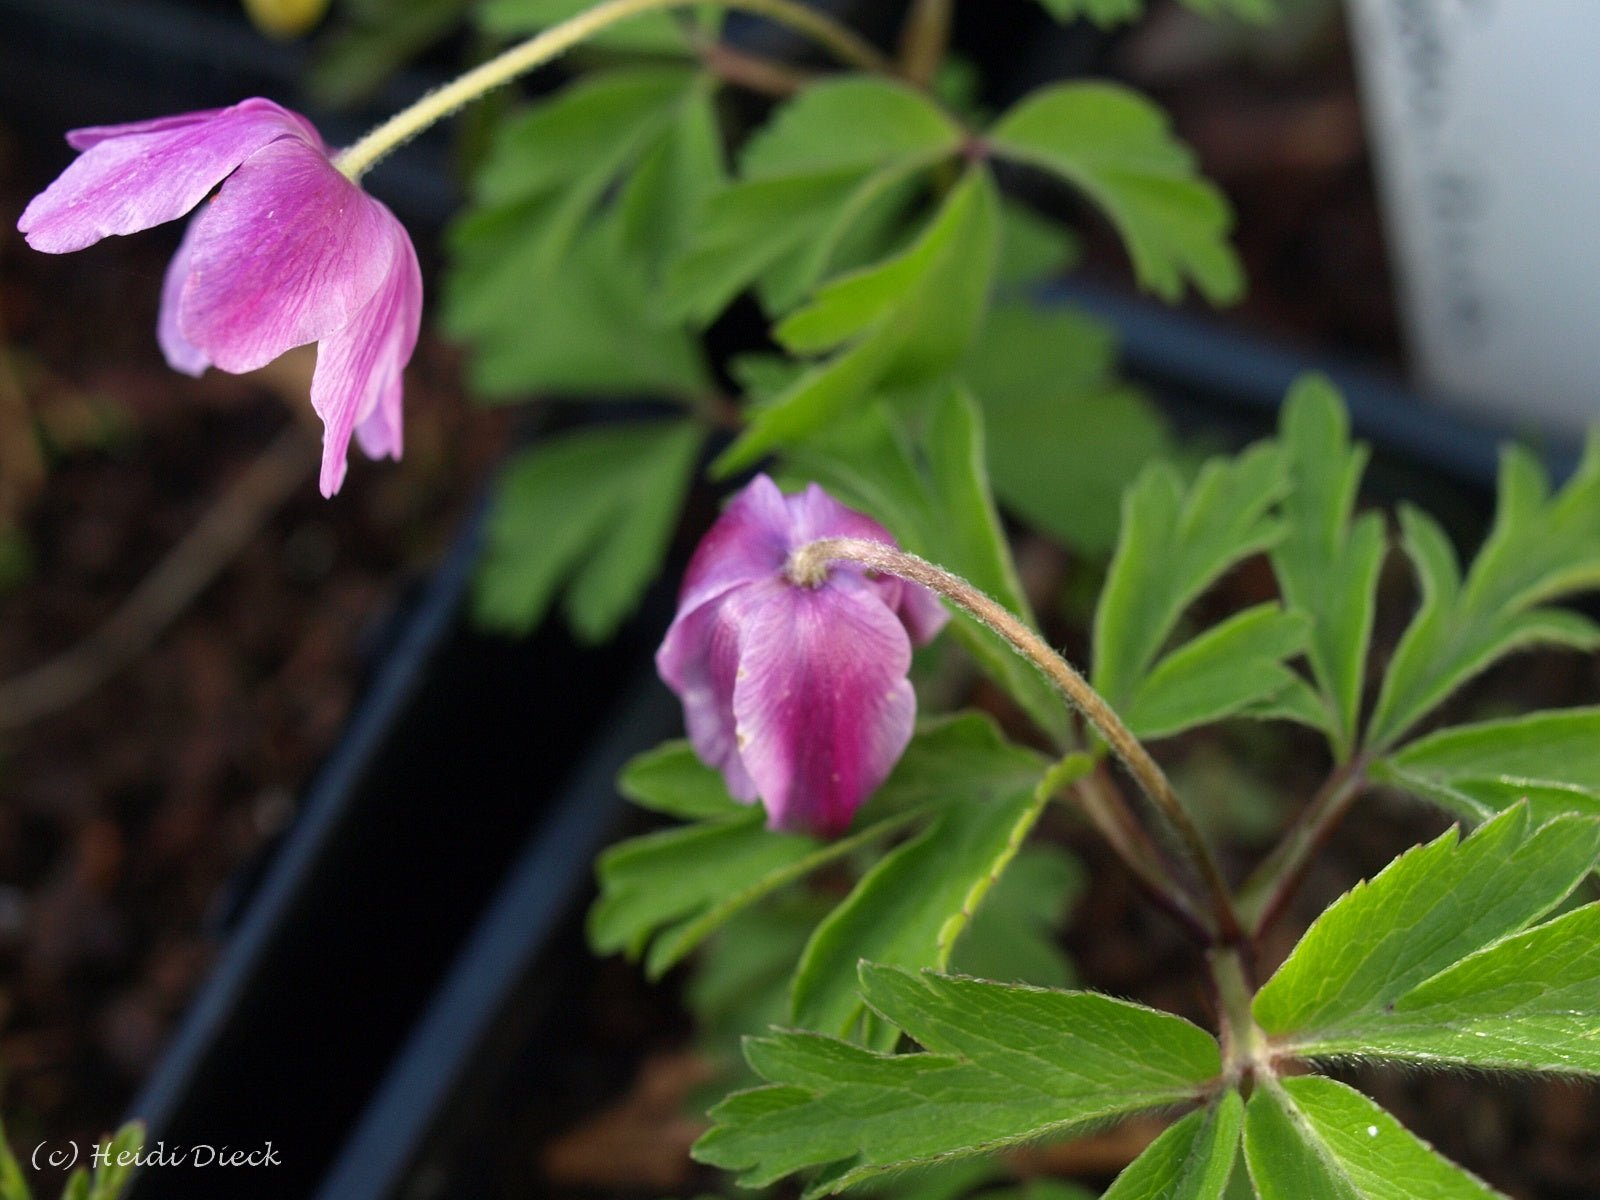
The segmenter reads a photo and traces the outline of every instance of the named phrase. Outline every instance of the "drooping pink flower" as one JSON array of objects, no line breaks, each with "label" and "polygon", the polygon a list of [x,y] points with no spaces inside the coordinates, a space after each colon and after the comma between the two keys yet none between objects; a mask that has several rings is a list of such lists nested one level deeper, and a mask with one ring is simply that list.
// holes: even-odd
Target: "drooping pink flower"
[{"label": "drooping pink flower", "polygon": [[763,474],[736,496],[699,545],[687,570],[676,617],[657,654],[658,672],[683,701],[690,740],[701,758],[721,771],[735,799],[764,802],[772,828],[832,837],[845,831],[862,802],[884,781],[912,735],[916,700],[907,676],[913,644],[931,640],[948,618],[939,600],[920,586],[837,562],[818,586],[795,584],[784,570],[792,552],[822,537],[850,537],[895,543],[879,523],[840,504],[814,483],[803,493],[787,497]]},{"label": "drooping pink flower", "polygon": [[419,267],[409,236],[391,212],[333,166],[330,149],[306,118],[259,97],[227,108],[70,132],[67,141],[82,153],[23,213],[18,226],[35,249],[58,254],[174,220],[200,205],[166,274],[157,337],[172,368],[197,376],[210,364],[235,374],[259,368],[294,346],[319,343],[310,401],[325,427],[321,490],[329,497],[341,487],[352,432],[369,457],[399,457],[402,450],[401,376],[419,335],[422,288]]}]

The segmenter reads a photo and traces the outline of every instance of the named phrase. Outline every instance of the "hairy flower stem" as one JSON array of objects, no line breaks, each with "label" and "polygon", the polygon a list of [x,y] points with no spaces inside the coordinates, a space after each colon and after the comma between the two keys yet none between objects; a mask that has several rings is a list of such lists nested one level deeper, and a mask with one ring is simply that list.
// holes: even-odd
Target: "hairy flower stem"
[{"label": "hairy flower stem", "polygon": [[1310,863],[1366,786],[1365,759],[1358,758],[1340,768],[1330,776],[1281,841],[1244,884],[1239,893],[1239,910],[1253,939],[1258,939],[1276,921],[1303,880]]},{"label": "hairy flower stem", "polygon": [[[362,137],[332,161],[351,181],[356,181],[387,154],[468,103],[559,56],[580,43],[611,26],[649,12],[691,7],[703,0],[607,0],[532,37],[426,95]],[[796,0],[718,0],[721,7],[754,13],[797,30],[833,53],[840,61],[870,72],[894,73],[895,65],[856,33],[824,13]]]},{"label": "hairy flower stem", "polygon": [[923,559],[880,542],[851,538],[827,538],[810,543],[791,553],[787,569],[790,578],[802,586],[816,586],[826,579],[829,562],[847,561],[921,585],[950,601],[992,630],[1037,667],[1070,704],[1095,728],[1177,835],[1200,880],[1212,916],[1211,940],[1230,945],[1242,941],[1242,932],[1229,890],[1204,838],[1184,808],[1160,767],[1106,702],[1071,665],[1006,608],[963,579]]},{"label": "hairy flower stem", "polygon": [[1173,885],[1174,874],[1163,860],[1163,855],[1146,829],[1138,823],[1117,786],[1104,770],[1103,765],[1095,773],[1079,781],[1073,789],[1083,814],[1123,861],[1141,893],[1174,921],[1189,938],[1203,946],[1209,944],[1212,936],[1203,914],[1197,911],[1187,895]]}]

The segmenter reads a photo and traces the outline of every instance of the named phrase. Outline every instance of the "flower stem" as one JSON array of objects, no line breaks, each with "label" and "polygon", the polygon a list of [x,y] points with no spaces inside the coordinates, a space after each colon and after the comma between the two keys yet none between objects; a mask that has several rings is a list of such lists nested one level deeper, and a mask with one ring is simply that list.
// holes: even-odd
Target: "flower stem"
[{"label": "flower stem", "polygon": [[[333,159],[337,168],[355,182],[385,155],[473,100],[554,59],[581,42],[615,24],[649,12],[689,7],[702,0],[607,0],[532,37],[426,95],[362,137]],[[816,41],[843,62],[867,71],[893,73],[894,65],[867,41],[831,17],[796,0],[719,0],[721,7],[751,12],[788,26]]]},{"label": "flower stem", "polygon": [[948,46],[953,14],[953,0],[913,0],[901,37],[900,50],[900,64],[903,75],[913,83],[925,87],[933,82]]},{"label": "flower stem", "polygon": [[1182,805],[1160,767],[1112,709],[1087,681],[1034,631],[1003,606],[965,580],[925,560],[881,542],[851,538],[829,538],[811,542],[791,554],[787,569],[791,580],[812,587],[826,578],[828,562],[847,561],[919,584],[951,601],[996,633],[1034,664],[1077,711],[1094,727],[1177,834],[1198,875],[1211,908],[1214,939],[1227,945],[1241,941],[1242,933],[1229,889],[1203,836]]}]

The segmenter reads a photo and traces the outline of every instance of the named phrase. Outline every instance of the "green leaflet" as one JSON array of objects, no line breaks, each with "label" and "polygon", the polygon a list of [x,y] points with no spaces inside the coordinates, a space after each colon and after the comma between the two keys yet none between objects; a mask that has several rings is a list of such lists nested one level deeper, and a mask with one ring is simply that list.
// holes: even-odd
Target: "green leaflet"
[{"label": "green leaflet", "polygon": [[1092,554],[1108,553],[1116,541],[1122,491],[1144,465],[1171,447],[1164,419],[1139,392],[1121,382],[1115,374],[1115,341],[1109,327],[1068,309],[1044,310],[1034,301],[1011,301],[992,306],[959,374],[970,386],[986,417],[989,468],[997,497],[1006,508],[1069,545]]},{"label": "green leaflet", "polygon": [[[1062,22],[1083,18],[1105,27],[1136,20],[1144,11],[1144,0],[1038,0],[1041,6]],[[1268,22],[1278,15],[1277,0],[1181,0],[1187,7],[1204,16],[1215,18],[1228,17],[1259,24]]]},{"label": "green leaflet", "polygon": [[770,313],[781,314],[800,301],[845,255],[852,234],[869,224],[880,205],[897,210],[903,188],[916,174],[956,152],[962,131],[920,92],[892,81],[851,76],[814,85],[780,108],[773,120],[748,143],[741,157],[740,180],[708,197],[698,215],[696,230],[668,271],[662,299],[670,315],[709,323],[741,290],[758,281]]},{"label": "green leaflet", "polygon": [[1237,1091],[1229,1090],[1208,1108],[1185,1117],[1163,1133],[1120,1174],[1102,1200],[1222,1200],[1238,1153],[1244,1105]]},{"label": "green leaflet", "polygon": [[[590,39],[590,44],[610,50],[658,55],[687,55],[692,47],[687,34],[696,23],[706,35],[715,36],[720,17],[713,15],[696,15],[686,11],[647,13],[604,30]],[[559,23],[593,7],[592,0],[477,0],[476,19],[486,32],[504,35],[526,35]]]},{"label": "green leaflet", "polygon": [[334,109],[350,109],[362,100],[369,100],[384,82],[460,25],[473,0],[369,0],[364,5],[346,5],[337,26],[318,38],[305,86],[318,105]]},{"label": "green leaflet", "polygon": [[1364,1046],[1367,1033],[1384,1028],[1391,1008],[1401,1005],[1411,991],[1480,950],[1527,927],[1557,906],[1590,871],[1600,853],[1600,821],[1567,816],[1534,829],[1525,806],[1516,806],[1460,842],[1454,829],[1398,858],[1371,881],[1356,887],[1322,913],[1283,965],[1254,998],[1253,1013],[1264,1031],[1286,1046]]},{"label": "green leaflet", "polygon": [[1353,748],[1375,605],[1377,580],[1386,544],[1383,518],[1374,512],[1352,521],[1353,509],[1368,456],[1366,447],[1349,445],[1347,417],[1339,394],[1325,378],[1314,374],[1297,380],[1286,399],[1279,430],[1291,487],[1283,502],[1285,535],[1272,552],[1272,563],[1288,606],[1312,618],[1307,654],[1320,697],[1321,726],[1328,728],[1336,759],[1344,760]]},{"label": "green leaflet", "polygon": [[1169,653],[1142,679],[1121,713],[1130,730],[1141,739],[1152,740],[1221,719],[1283,694],[1298,679],[1282,662],[1305,648],[1310,623],[1302,613],[1282,611],[1274,602],[1255,606],[1232,616]]},{"label": "green leaflet", "polygon": [[904,252],[877,264],[832,280],[818,291],[811,303],[782,321],[774,334],[794,354],[837,353],[808,370],[781,394],[750,409],[747,431],[712,465],[722,475],[750,465],[767,452],[824,429],[877,389],[910,386],[935,380],[961,358],[982,317],[993,273],[997,243],[997,197],[992,179],[983,168],[973,168],[955,187],[915,241]]},{"label": "green leaflet", "polygon": [[1275,446],[1264,442],[1231,459],[1209,460],[1187,490],[1172,466],[1160,461],[1145,469],[1124,495],[1121,536],[1095,615],[1093,681],[1097,690],[1120,712],[1138,692],[1159,651],[1171,634],[1184,610],[1223,574],[1242,559],[1271,546],[1282,533],[1282,525],[1268,514],[1287,486],[1282,458]]},{"label": "green leaflet", "polygon": [[473,380],[486,394],[518,398],[537,388],[603,395],[647,391],[692,397],[707,385],[697,345],[682,328],[661,319],[653,295],[662,264],[688,232],[703,196],[721,182],[721,153],[708,81],[683,66],[621,69],[586,77],[545,102],[505,121],[473,183],[473,205],[449,232],[453,266],[445,284],[444,324],[474,347]]},{"label": "green leaflet", "polygon": [[1449,728],[1417,740],[1370,766],[1370,777],[1435,801],[1470,822],[1480,822],[1521,801],[1526,801],[1534,820],[1545,820],[1564,813],[1600,816],[1600,707],[1545,712]]},{"label": "green leaflet", "polygon": [[1600,644],[1600,627],[1571,611],[1542,607],[1547,601],[1600,586],[1600,434],[1591,437],[1576,475],[1553,497],[1544,471],[1528,452],[1512,447],[1503,454],[1495,524],[1464,580],[1449,542],[1434,521],[1416,509],[1401,510],[1405,547],[1416,569],[1422,591],[1422,602],[1395,652],[1367,730],[1366,741],[1377,750],[1387,749],[1460,685],[1509,653],[1538,644],[1590,649]]},{"label": "green leaflet", "polygon": [[748,808],[729,796],[720,772],[702,762],[686,740],[672,740],[635,757],[624,767],[616,782],[619,792],[631,802],[643,808],[688,821],[739,816],[748,812]]},{"label": "green leaflet", "polygon": [[1329,1079],[1311,1076],[1285,1079],[1258,1089],[1248,1104],[1245,1121],[1245,1148],[1252,1180],[1262,1200],[1490,1200],[1501,1195],[1447,1160],[1406,1130],[1388,1112],[1349,1087]]},{"label": "green leaflet", "polygon": [[[966,578],[1029,624],[1037,624],[1017,579],[1009,545],[990,496],[984,443],[985,427],[970,397],[958,388],[941,388],[921,412],[907,414],[879,403],[791,449],[785,457],[801,473],[825,486],[836,498],[877,518],[910,550]],[[951,628],[984,669],[1059,746],[1070,728],[1064,702],[1031,665],[979,622],[958,612]]]},{"label": "green leaflet", "polygon": [[1192,153],[1170,134],[1165,113],[1138,93],[1114,84],[1082,83],[1049,86],[1025,97],[995,124],[987,135],[997,154],[1049,171],[1082,190],[1106,213],[1121,234],[1141,285],[1172,302],[1180,297],[1188,281],[1216,305],[1236,300],[1243,288],[1242,269],[1227,239],[1233,216],[1221,193],[1197,174]]},{"label": "green leaflet", "polygon": [[1107,997],[910,972],[863,963],[860,980],[864,999],[887,1023],[906,1030],[928,1053],[885,1055],[813,1033],[781,1033],[747,1042],[747,1057],[768,1085],[733,1095],[712,1110],[713,1127],[693,1149],[698,1160],[741,1172],[740,1183],[760,1187],[808,1167],[823,1167],[808,1195],[844,1189],[889,1171],[945,1158],[988,1152],[1044,1135],[1066,1136],[1111,1118],[1191,1099],[1220,1071],[1220,1053],[1211,1036],[1180,1018]]},{"label": "green leaflet", "polygon": [[1075,975],[1058,941],[1070,911],[1088,882],[1083,868],[1076,859],[1050,844],[1024,845],[972,917],[968,931],[956,941],[949,968],[955,973],[1004,982],[1020,982],[1049,987],[1070,987]]},{"label": "green leaflet", "polygon": [[474,586],[474,615],[486,627],[523,635],[539,625],[558,592],[565,588],[564,615],[575,635],[592,643],[608,639],[631,612],[659,567],[698,456],[703,431],[691,421],[595,426],[544,440],[510,461],[497,485]]},{"label": "green leaflet", "polygon": [[[947,967],[955,945],[992,887],[1010,864],[1049,798],[1036,777],[1021,786],[1006,780],[979,790],[947,791],[934,821],[917,837],[895,848],[864,875],[849,896],[818,926],[799,962],[791,995],[791,1017],[796,1025],[828,1033],[853,1036],[864,1010],[857,989],[857,965],[864,960],[911,968]],[[886,1048],[894,1044],[894,1029],[869,1021],[861,1040]],[[1077,774],[1087,773],[1090,763],[1082,759]],[[1025,752],[1016,752],[1019,767]]]}]

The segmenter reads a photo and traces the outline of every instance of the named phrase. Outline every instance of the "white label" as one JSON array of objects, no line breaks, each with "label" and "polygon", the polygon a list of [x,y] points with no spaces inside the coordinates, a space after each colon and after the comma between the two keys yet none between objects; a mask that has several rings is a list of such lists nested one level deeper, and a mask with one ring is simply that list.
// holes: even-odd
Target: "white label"
[{"label": "white label", "polygon": [[1600,418],[1600,0],[1347,0],[1416,366],[1426,387],[1496,413],[1502,420],[1576,431]]}]

